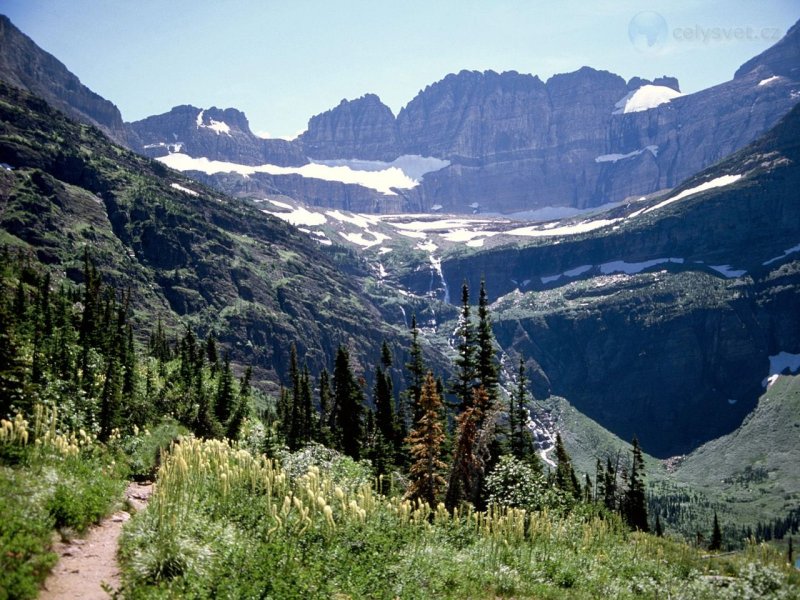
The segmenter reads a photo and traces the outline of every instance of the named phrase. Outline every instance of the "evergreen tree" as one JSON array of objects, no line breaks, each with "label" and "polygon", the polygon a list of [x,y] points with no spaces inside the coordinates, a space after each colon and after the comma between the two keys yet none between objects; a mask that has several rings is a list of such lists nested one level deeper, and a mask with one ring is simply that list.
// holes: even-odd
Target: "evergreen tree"
[{"label": "evergreen tree", "polygon": [[346,454],[357,460],[360,458],[362,444],[364,440],[364,426],[362,421],[364,400],[363,392],[351,370],[349,360],[349,353],[345,346],[339,346],[335,362],[334,377],[334,393],[336,417],[335,421],[337,428],[334,434],[339,448]]},{"label": "evergreen tree", "polygon": [[205,348],[206,358],[210,367],[212,377],[216,375],[216,372],[219,366],[219,357],[216,342],[213,333],[210,333],[206,339]]},{"label": "evergreen tree", "polygon": [[441,450],[445,437],[441,421],[442,401],[436,390],[436,384],[432,373],[429,371],[424,381],[420,402],[421,415],[408,437],[413,462],[409,474],[410,481],[406,497],[413,500],[421,500],[427,502],[431,507],[435,507],[445,483],[442,473],[446,467],[441,458]]},{"label": "evergreen tree", "polygon": [[663,537],[663,527],[660,518],[660,514],[656,514],[655,529],[655,535],[658,537]]},{"label": "evergreen tree", "polygon": [[625,498],[624,507],[624,515],[630,527],[637,530],[648,532],[649,530],[645,492],[644,475],[644,462],[640,445],[637,438],[633,437],[633,460],[628,482],[628,487]]},{"label": "evergreen tree", "polygon": [[527,380],[524,359],[520,357],[518,373],[518,383],[516,391],[510,397],[509,420],[511,453],[520,460],[529,464],[537,473],[542,471],[541,463],[536,453],[533,437],[528,427],[529,413],[527,407]]},{"label": "evergreen tree", "polygon": [[468,406],[456,419],[456,442],[449,476],[445,503],[448,509],[452,511],[463,501],[468,501],[477,506],[480,502],[480,495],[486,461],[486,440],[482,438],[481,428],[486,419],[486,412],[489,407],[488,394],[480,387],[473,390],[473,397]]},{"label": "evergreen tree", "polygon": [[327,369],[323,369],[320,375],[319,386],[319,397],[320,409],[317,441],[322,444],[328,446],[332,444],[331,434],[333,418],[332,403],[332,392],[330,386],[330,378]]},{"label": "evergreen tree", "polygon": [[238,439],[242,425],[250,412],[250,404],[252,393],[251,385],[252,369],[249,365],[245,371],[239,383],[239,392],[235,404],[234,410],[226,425],[226,437],[232,440]]},{"label": "evergreen tree", "polygon": [[594,501],[598,502],[603,500],[605,496],[605,474],[601,460],[597,457],[596,464],[595,487],[595,496]]},{"label": "evergreen tree", "polygon": [[609,458],[607,458],[604,483],[604,491],[603,502],[606,508],[610,511],[616,511],[618,506],[617,499],[617,490],[616,471]]},{"label": "evergreen tree", "polygon": [[557,433],[555,450],[556,456],[555,484],[557,488],[571,495],[577,499],[581,499],[581,490],[569,456],[563,443],[560,433]]},{"label": "evergreen tree", "polygon": [[314,413],[311,384],[311,376],[307,365],[304,365],[300,378],[300,389],[301,411],[302,417],[300,441],[305,445],[311,441],[313,437],[315,424],[314,421]]},{"label": "evergreen tree", "polygon": [[[412,315],[411,324],[411,331],[412,341],[410,349],[410,359],[406,366],[409,376],[409,380],[407,388],[408,400],[407,405],[410,405],[410,410],[402,411],[406,413],[406,418],[410,418],[412,423],[416,423],[421,415],[420,400],[425,374],[425,367],[421,345],[419,339],[419,331],[417,327],[416,315]],[[407,430],[408,424],[404,422],[403,427]]]},{"label": "evergreen tree", "polygon": [[790,565],[794,566],[794,559],[793,540],[791,536],[790,535],[788,541],[787,556],[788,562]]},{"label": "evergreen tree", "polygon": [[482,279],[479,292],[477,342],[477,362],[476,366],[479,385],[484,388],[492,405],[497,399],[498,368],[494,343],[494,338],[488,300],[485,288],[485,280]]},{"label": "evergreen tree", "polygon": [[716,510],[714,513],[712,534],[711,539],[709,545],[709,550],[716,551],[720,550],[722,545],[722,535]]},{"label": "evergreen tree", "polygon": [[390,444],[394,445],[395,431],[395,420],[393,408],[393,399],[391,395],[391,380],[388,374],[384,372],[383,368],[380,364],[376,370],[374,390],[373,391],[373,399],[376,411],[376,422],[377,428],[384,440]]},{"label": "evergreen tree", "polygon": [[214,411],[217,421],[221,424],[226,424],[233,413],[235,409],[235,397],[233,387],[233,379],[230,366],[230,358],[228,353],[226,352],[224,357],[222,369],[220,371],[218,380],[215,400],[214,405]]},{"label": "evergreen tree", "polygon": [[302,412],[303,409],[301,396],[300,375],[297,353],[295,344],[291,344],[290,351],[290,360],[289,371],[291,387],[290,412],[289,416],[288,433],[286,440],[288,446],[290,450],[296,450],[300,445],[302,434],[302,425],[304,420]]},{"label": "evergreen tree", "polygon": [[457,335],[459,340],[457,348],[458,356],[456,360],[456,378],[451,385],[451,392],[455,394],[459,400],[459,407],[462,411],[469,407],[472,397],[472,391],[476,381],[477,373],[475,358],[475,335],[470,313],[469,296],[469,290],[466,281],[462,286],[462,306]]},{"label": "evergreen tree", "polygon": [[108,358],[106,367],[104,383],[101,395],[100,428],[98,439],[103,442],[107,442],[114,428],[119,426],[119,418],[121,407],[121,385],[119,373],[119,369],[116,357],[112,355]]}]

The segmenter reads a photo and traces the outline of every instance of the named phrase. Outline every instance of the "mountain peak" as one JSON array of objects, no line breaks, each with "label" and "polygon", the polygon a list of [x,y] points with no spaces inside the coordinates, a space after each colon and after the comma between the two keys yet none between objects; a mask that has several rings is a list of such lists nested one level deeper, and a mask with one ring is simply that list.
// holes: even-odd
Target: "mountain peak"
[{"label": "mountain peak", "polygon": [[797,21],[778,42],[757,56],[743,64],[735,73],[734,79],[738,79],[746,76],[752,72],[759,71],[759,76],[783,76],[800,81],[800,21]]}]

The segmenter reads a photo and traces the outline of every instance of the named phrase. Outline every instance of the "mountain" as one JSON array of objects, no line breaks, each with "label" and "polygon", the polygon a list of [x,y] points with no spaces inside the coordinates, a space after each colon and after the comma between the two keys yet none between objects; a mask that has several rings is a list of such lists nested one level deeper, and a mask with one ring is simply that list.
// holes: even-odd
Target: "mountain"
[{"label": "mountain", "polygon": [[[577,221],[528,228],[533,241],[512,243],[489,249],[459,249],[441,258],[441,272],[450,290],[465,281],[475,290],[484,276],[489,296],[497,299],[495,331],[501,347],[528,357],[536,374],[534,384],[538,397],[554,394],[567,398],[575,407],[625,440],[637,434],[646,450],[659,457],[682,454],[735,428],[754,407],[770,368],[770,357],[800,352],[800,204],[794,191],[800,186],[800,106],[760,140],[678,186],[674,192]],[[406,285],[422,294],[419,278],[411,271],[405,277]]]},{"label": "mountain", "polygon": [[98,129],[78,124],[25,91],[0,83],[0,205],[0,244],[24,251],[53,270],[54,276],[80,281],[83,249],[87,247],[107,280],[121,290],[130,289],[134,323],[140,337],[146,337],[160,317],[177,335],[178,327],[190,326],[204,336],[213,332],[239,364],[252,364],[261,384],[279,382],[288,366],[290,344],[296,343],[299,355],[315,373],[328,366],[339,344],[346,344],[361,366],[376,362],[382,339],[394,340],[398,334],[382,323],[381,311],[365,293],[364,273],[358,262],[340,248],[325,249],[289,225],[247,204],[224,196],[155,162],[111,143]]},{"label": "mountain", "polygon": [[14,86],[28,91],[47,100],[50,104],[81,122],[97,126],[114,141],[124,145],[128,143],[126,130],[120,112],[115,105],[90,90],[57,59],[37,46],[32,40],[16,28],[6,16],[0,14],[0,79]]},{"label": "mountain", "polygon": [[[364,212],[414,212],[436,210],[453,213],[530,211],[549,206],[588,208],[671,189],[688,177],[750,143],[778,122],[800,99],[800,26],[794,25],[776,45],[744,64],[730,81],[693,94],[681,94],[677,79],[668,76],[651,81],[635,77],[627,82],[615,74],[586,67],[542,81],[538,77],[515,72],[467,71],[449,75],[421,91],[396,115],[372,93],[310,118],[306,133],[270,152],[252,150],[278,141],[257,141],[254,135],[236,136],[242,113],[214,117],[226,126],[219,130],[193,124],[201,109],[176,108],[168,114],[129,124],[135,150],[166,159],[164,152],[181,152],[198,160],[168,163],[232,194],[258,196],[285,194],[314,205]],[[391,192],[358,180],[365,173],[383,172],[410,158],[440,160],[435,169],[413,171],[399,167],[410,178],[408,183],[391,186]],[[208,167],[205,158],[264,168],[267,172],[245,179],[245,174],[230,174],[236,167]],[[275,167],[320,165],[348,168],[349,172],[321,176],[311,169],[284,172]],[[207,142],[201,144],[191,142],[201,134]]]}]

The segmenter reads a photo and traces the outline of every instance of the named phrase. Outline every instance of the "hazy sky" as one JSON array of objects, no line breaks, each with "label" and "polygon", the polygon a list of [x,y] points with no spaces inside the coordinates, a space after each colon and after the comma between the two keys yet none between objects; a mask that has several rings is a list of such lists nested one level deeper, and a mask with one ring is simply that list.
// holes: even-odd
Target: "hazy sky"
[{"label": "hazy sky", "polygon": [[537,74],[542,79],[586,65],[615,72],[625,78],[675,75],[686,93],[729,80],[738,66],[776,42],[800,17],[800,1],[792,0],[547,1],[497,0],[308,1],[297,0],[0,0],[0,10],[40,46],[57,57],[91,89],[118,105],[126,122],[165,112],[176,105],[235,107],[245,111],[255,132],[287,137],[305,129],[309,117],[335,106],[343,98],[353,99],[372,91],[396,113],[424,87],[459,69],[509,71]]}]

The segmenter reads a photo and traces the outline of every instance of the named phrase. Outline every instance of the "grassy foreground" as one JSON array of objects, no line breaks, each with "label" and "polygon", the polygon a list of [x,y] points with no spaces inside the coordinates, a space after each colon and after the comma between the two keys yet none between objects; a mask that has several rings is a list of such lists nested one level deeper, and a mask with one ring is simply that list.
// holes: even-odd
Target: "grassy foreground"
[{"label": "grassy foreground", "polygon": [[275,462],[221,442],[187,438],[175,445],[160,467],[156,491],[147,510],[136,515],[124,530],[120,553],[123,566],[123,596],[133,598],[562,598],[800,598],[800,574],[787,567],[784,559],[766,546],[753,546],[734,556],[708,556],[681,542],[628,531],[617,518],[585,506],[563,514],[506,509],[448,514],[445,510],[376,494],[368,484],[358,483],[357,466],[347,469],[327,463],[321,470],[312,458],[300,470],[295,459],[290,474]]}]

